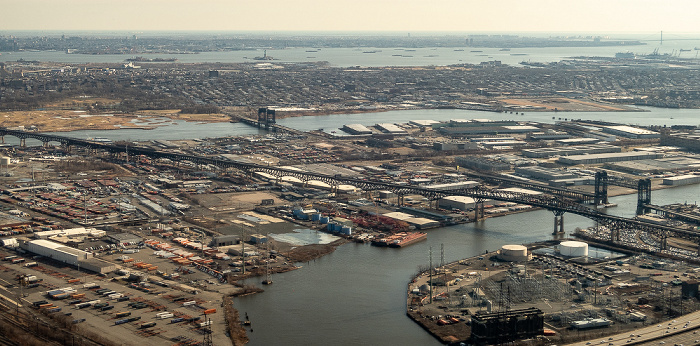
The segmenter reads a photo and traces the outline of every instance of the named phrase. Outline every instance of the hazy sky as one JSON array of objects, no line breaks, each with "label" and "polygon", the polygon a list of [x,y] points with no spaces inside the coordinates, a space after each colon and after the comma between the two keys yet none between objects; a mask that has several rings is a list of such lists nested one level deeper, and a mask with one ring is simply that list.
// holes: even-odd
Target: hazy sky
[{"label": "hazy sky", "polygon": [[297,31],[456,31],[460,32],[491,31],[507,32],[518,31],[617,32],[700,32],[700,23],[697,18],[700,8],[700,0],[414,0],[127,0],[0,0],[0,30],[121,30],[134,31],[157,30],[234,30]]}]

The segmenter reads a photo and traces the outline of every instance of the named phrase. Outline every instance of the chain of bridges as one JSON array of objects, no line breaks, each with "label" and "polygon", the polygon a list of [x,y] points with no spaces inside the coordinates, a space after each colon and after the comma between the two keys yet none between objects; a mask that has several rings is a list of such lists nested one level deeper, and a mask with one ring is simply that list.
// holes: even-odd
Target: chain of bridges
[{"label": "chain of bridges", "polygon": [[[325,183],[333,190],[337,191],[340,185],[351,185],[369,193],[373,191],[390,191],[399,196],[399,200],[408,195],[421,195],[431,200],[435,200],[449,196],[464,196],[473,198],[476,202],[476,219],[483,217],[483,201],[494,200],[528,205],[549,210],[554,213],[554,233],[563,233],[563,214],[568,213],[580,215],[588,218],[611,229],[613,240],[617,229],[634,229],[652,234],[664,240],[668,237],[681,237],[700,243],[700,233],[684,228],[648,223],[633,219],[610,215],[580,203],[580,199],[594,198],[598,200],[604,197],[580,193],[574,193],[565,189],[549,189],[546,194],[537,195],[499,190],[489,189],[482,187],[444,190],[375,181],[357,177],[338,175],[329,175],[250,163],[243,163],[208,157],[171,152],[136,146],[129,147],[113,143],[104,143],[57,135],[53,135],[0,128],[0,138],[4,143],[4,136],[9,135],[19,138],[22,145],[27,138],[39,140],[46,145],[50,142],[58,142],[68,150],[73,146],[105,151],[115,154],[142,155],[156,159],[169,159],[176,163],[185,161],[198,165],[212,165],[222,169],[233,169],[244,172],[251,177],[257,173],[263,173],[280,181],[285,177],[293,177],[306,184],[313,181]],[[641,207],[643,211],[660,208],[650,204],[650,179],[643,179],[638,182],[638,214]],[[605,174],[596,175],[596,195],[605,192],[604,200],[607,204],[607,184]],[[531,184],[527,187],[538,189],[544,188],[539,184]],[[518,182],[514,179],[508,183]]]}]

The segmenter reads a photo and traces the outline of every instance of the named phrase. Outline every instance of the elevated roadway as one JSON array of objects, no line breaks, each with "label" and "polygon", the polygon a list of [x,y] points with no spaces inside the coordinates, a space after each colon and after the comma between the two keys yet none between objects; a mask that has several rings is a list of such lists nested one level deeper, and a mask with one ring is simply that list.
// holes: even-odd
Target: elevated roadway
[{"label": "elevated roadway", "polygon": [[453,190],[440,190],[375,181],[367,179],[340,175],[329,175],[250,163],[243,163],[215,158],[171,152],[141,147],[128,147],[112,143],[104,143],[62,136],[6,129],[0,128],[0,136],[10,135],[20,138],[33,138],[46,143],[51,142],[59,142],[66,146],[75,145],[82,146],[114,153],[123,153],[128,150],[129,155],[142,155],[157,159],[169,159],[175,162],[188,162],[201,165],[211,165],[224,169],[235,169],[246,173],[251,176],[257,172],[262,172],[281,180],[282,177],[289,176],[296,178],[303,182],[318,181],[328,184],[332,188],[336,188],[340,185],[351,185],[366,191],[389,190],[400,196],[411,195],[421,195],[433,200],[449,196],[464,196],[471,197],[478,201],[495,200],[529,205],[553,211],[556,217],[560,217],[565,213],[571,213],[583,216],[614,229],[626,228],[647,231],[665,238],[672,235],[692,239],[696,241],[700,240],[700,233],[682,228],[653,224],[603,213],[593,208],[588,207],[568,198],[557,197],[550,195],[533,195],[521,193],[487,189],[481,187]]}]

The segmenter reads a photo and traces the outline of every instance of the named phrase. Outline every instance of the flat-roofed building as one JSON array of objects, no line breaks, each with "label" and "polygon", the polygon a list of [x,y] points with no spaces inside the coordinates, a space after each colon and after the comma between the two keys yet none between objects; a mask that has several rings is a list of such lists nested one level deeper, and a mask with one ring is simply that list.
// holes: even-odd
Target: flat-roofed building
[{"label": "flat-roofed building", "polygon": [[87,258],[89,259],[80,260],[79,263],[81,269],[85,269],[100,274],[106,274],[117,270],[117,265],[113,263],[97,258]]},{"label": "flat-roofed building", "polygon": [[635,139],[660,138],[660,133],[654,131],[623,125],[618,126],[607,126],[602,128],[603,132],[612,134],[618,136]]},{"label": "flat-roofed building", "polygon": [[431,127],[435,124],[437,124],[440,122],[433,120],[412,120],[408,122],[410,123],[409,124],[420,127]]},{"label": "flat-roofed building", "polygon": [[523,149],[521,153],[523,156],[533,158],[541,158],[557,156],[565,156],[587,154],[612,153],[617,153],[621,152],[621,147],[612,145],[602,144],[593,144],[591,145],[583,145],[563,147],[553,148],[543,148]]},{"label": "flat-roofed building", "polygon": [[466,211],[474,208],[476,204],[476,200],[471,197],[465,196],[447,196],[438,200],[438,207],[441,208],[450,210],[457,209],[462,211]]},{"label": "flat-roofed building", "polygon": [[77,266],[79,261],[94,257],[93,254],[88,252],[66,246],[62,244],[47,240],[41,239],[33,240],[20,244],[22,248],[30,252],[52,259],[75,266]]},{"label": "flat-roofed building", "polygon": [[371,130],[365,126],[361,124],[346,124],[340,129],[343,131],[350,134],[355,135],[368,135],[373,134]]},{"label": "flat-roofed building", "polygon": [[682,175],[680,176],[679,176],[664,178],[662,184],[665,185],[682,185],[695,184],[700,183],[700,175]]},{"label": "flat-roofed building", "polygon": [[394,134],[407,134],[407,132],[396,125],[395,124],[387,123],[380,123],[375,125],[376,128],[385,133]]},{"label": "flat-roofed building", "polygon": [[549,181],[565,179],[571,179],[579,177],[572,173],[558,169],[547,168],[543,167],[535,166],[528,166],[526,167],[515,167],[515,173],[521,175],[529,177],[536,179]]},{"label": "flat-roofed building", "polygon": [[663,154],[657,153],[629,152],[625,152],[623,153],[610,153],[586,155],[577,155],[558,158],[558,162],[569,165],[590,164],[598,164],[621,161],[631,161],[649,159],[654,159],[663,157]]},{"label": "flat-roofed building", "polygon": [[418,229],[426,229],[430,228],[439,227],[440,223],[437,221],[425,218],[417,218],[413,217],[407,219],[401,220],[411,225]]}]

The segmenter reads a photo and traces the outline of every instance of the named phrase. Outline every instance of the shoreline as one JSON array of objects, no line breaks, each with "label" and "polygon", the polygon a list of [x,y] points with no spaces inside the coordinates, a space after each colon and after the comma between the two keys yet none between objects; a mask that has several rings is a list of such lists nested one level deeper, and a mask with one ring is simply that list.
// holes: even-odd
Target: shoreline
[{"label": "shoreline", "polygon": [[[34,121],[37,127],[37,132],[66,132],[90,130],[103,131],[127,129],[136,129],[149,130],[168,125],[160,121],[151,124],[150,120],[166,119],[172,121],[182,120],[186,122],[205,123],[239,122],[232,118],[237,114],[253,113],[239,110],[225,112],[214,115],[204,114],[180,114],[178,110],[148,110],[137,112],[133,114],[98,114],[75,117],[76,110],[41,110],[39,111],[5,111],[0,114],[13,119],[12,123],[3,123],[4,127],[14,127]],[[457,105],[434,107],[400,107],[365,109],[348,108],[344,109],[321,109],[290,111],[277,111],[277,119],[311,116],[321,116],[345,114],[380,113],[394,111],[447,109],[466,110],[507,114],[514,112],[527,112],[561,114],[576,112],[611,112],[615,113],[648,112],[633,105],[619,105],[613,106],[593,101],[574,101],[570,103],[584,103],[588,105],[595,105],[596,109],[558,109],[554,108],[538,109],[524,109],[504,110],[461,107]],[[549,98],[539,99],[534,98],[524,103],[538,103]],[[148,120],[144,123],[135,124],[130,121],[139,118]]]}]

